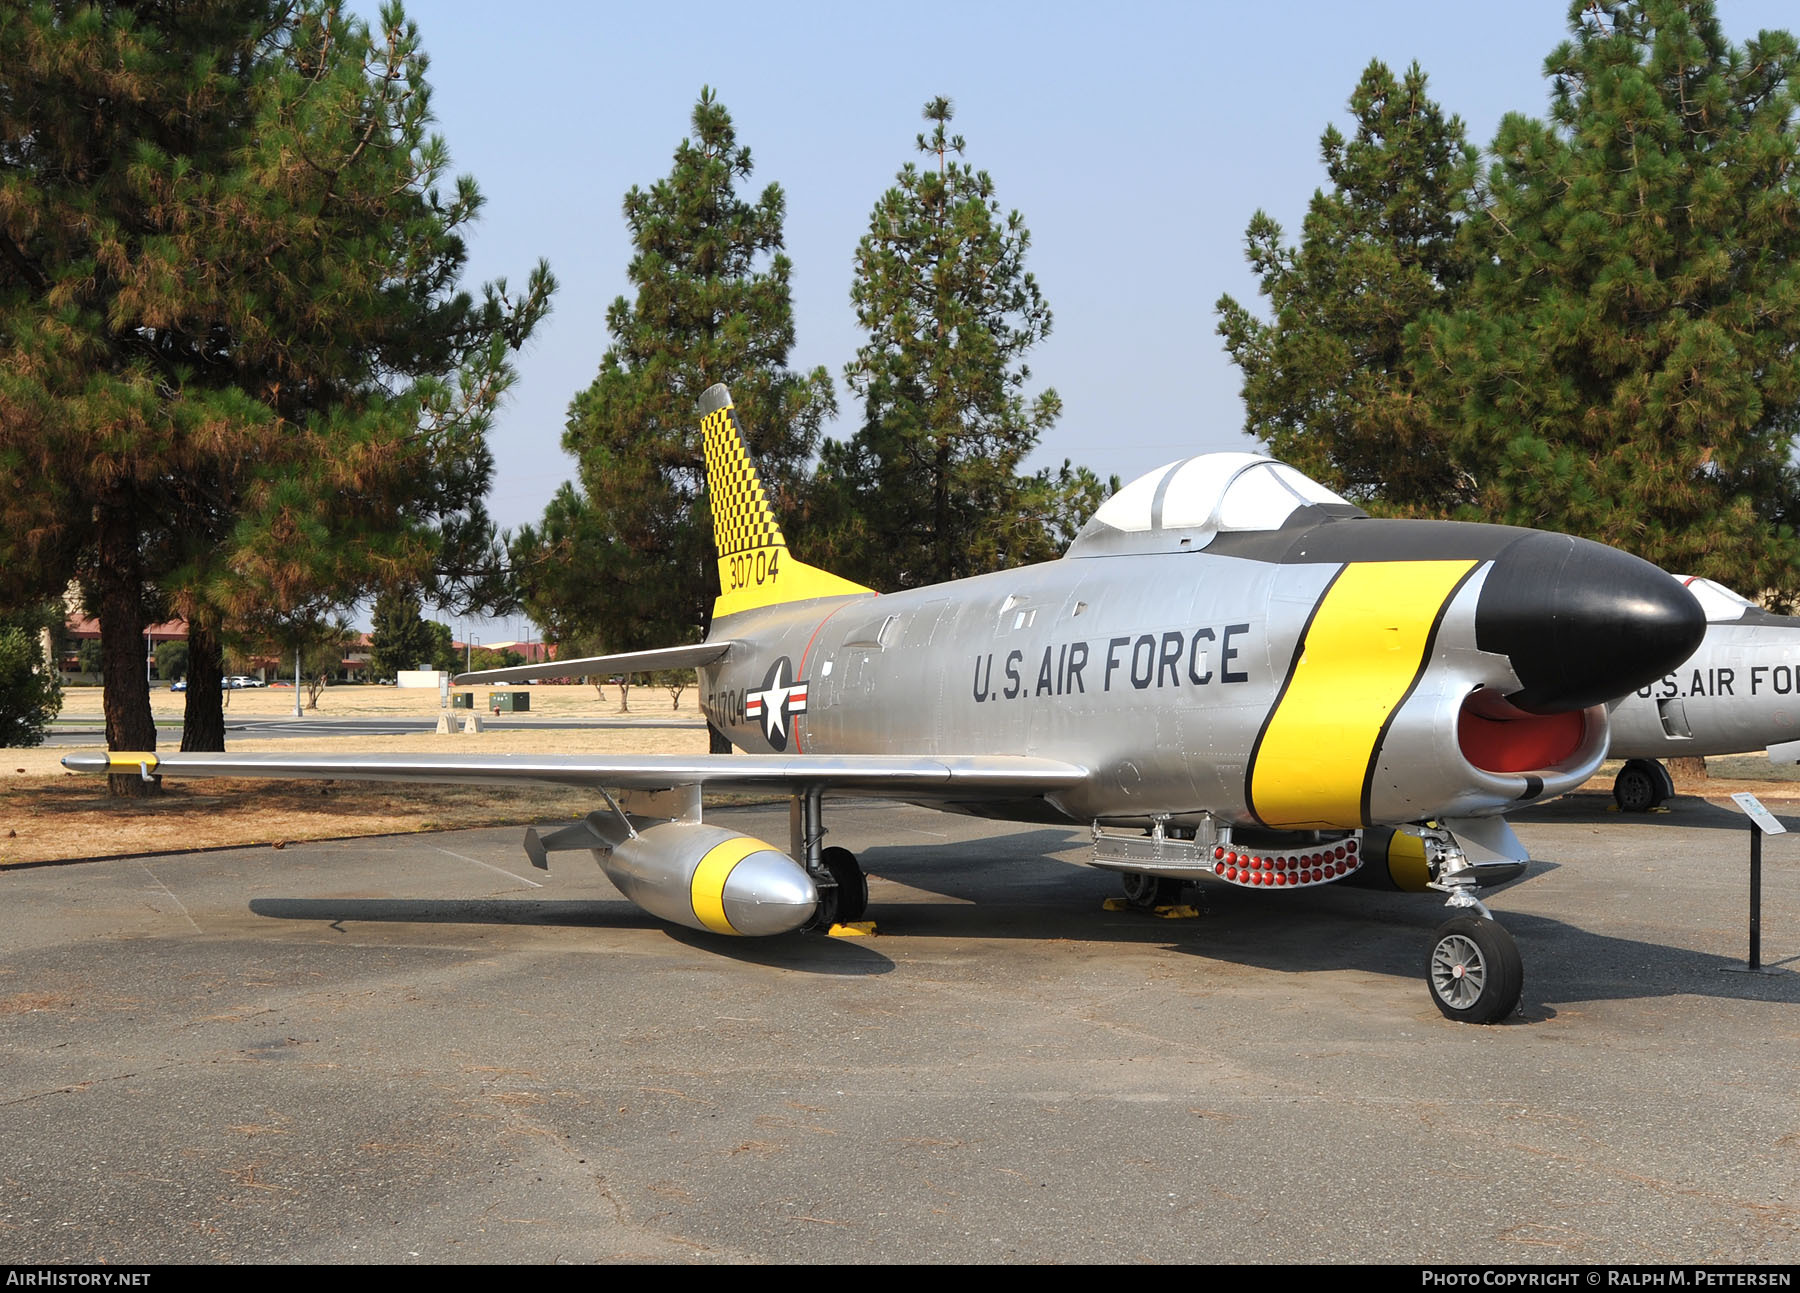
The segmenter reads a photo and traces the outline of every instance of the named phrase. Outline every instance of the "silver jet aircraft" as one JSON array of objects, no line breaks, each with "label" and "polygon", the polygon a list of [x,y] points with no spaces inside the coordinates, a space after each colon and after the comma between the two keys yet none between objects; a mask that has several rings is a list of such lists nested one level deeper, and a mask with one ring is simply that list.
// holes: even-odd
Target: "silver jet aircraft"
[{"label": "silver jet aircraft", "polygon": [[1708,622],[1704,638],[1696,654],[1665,675],[1638,688],[1613,710],[1610,756],[1627,760],[1615,778],[1614,795],[1621,810],[1642,813],[1659,805],[1675,791],[1661,759],[1747,753],[1766,750],[1772,761],[1791,762],[1800,757],[1800,618],[1774,615],[1712,580],[1682,576],[1681,581],[1698,600]]},{"label": "silver jet aircraft", "polygon": [[[1435,1004],[1449,1018],[1487,1023],[1515,1010],[1523,978],[1517,946],[1476,896],[1477,887],[1517,877],[1527,856],[1500,813],[1578,787],[1606,757],[1609,702],[1661,677],[1698,645],[1705,623],[1693,596],[1653,565],[1593,542],[1528,529],[1372,518],[1289,467],[1254,454],[1213,454],[1173,463],[1119,490],[1057,561],[884,596],[802,563],[789,552],[721,385],[702,396],[702,426],[722,590],[707,641],[697,645],[465,675],[459,683],[697,666],[705,713],[743,753],[686,756],[242,755],[75,755],[64,763],[84,771],[589,786],[606,804],[577,824],[524,842],[536,865],[554,850],[590,850],[624,895],[664,920],[722,934],[769,935],[861,917],[867,882],[850,851],[822,846],[825,793],[885,796],[988,817],[1090,825],[1094,865],[1124,873],[1130,898],[1151,907],[1200,878],[1271,894],[1345,881],[1444,894],[1453,915],[1432,940],[1427,978]],[[787,851],[703,821],[703,790],[776,788],[792,797]]]}]

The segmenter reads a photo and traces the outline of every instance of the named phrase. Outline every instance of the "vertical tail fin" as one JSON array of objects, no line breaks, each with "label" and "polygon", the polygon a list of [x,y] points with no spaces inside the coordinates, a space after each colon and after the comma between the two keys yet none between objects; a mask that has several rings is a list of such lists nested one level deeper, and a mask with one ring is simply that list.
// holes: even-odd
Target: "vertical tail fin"
[{"label": "vertical tail fin", "polygon": [[700,399],[708,489],[718,553],[721,594],[714,605],[714,619],[761,607],[818,598],[871,593],[870,589],[793,559],[738,426],[730,394],[722,383],[707,388]]}]

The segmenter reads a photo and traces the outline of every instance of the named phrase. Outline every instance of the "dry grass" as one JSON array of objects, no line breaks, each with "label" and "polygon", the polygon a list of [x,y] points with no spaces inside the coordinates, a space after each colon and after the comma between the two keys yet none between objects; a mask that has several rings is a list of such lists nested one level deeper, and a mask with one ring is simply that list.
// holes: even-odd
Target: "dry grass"
[{"label": "dry grass", "polygon": [[[551,787],[460,787],[376,783],[167,778],[162,796],[147,800],[113,800],[103,777],[66,773],[58,761],[71,747],[0,750],[0,866],[39,862],[295,841],[574,819],[599,805],[593,792]],[[478,753],[698,753],[707,750],[706,729],[695,714],[691,689],[680,712],[672,716],[666,692],[634,688],[633,715],[659,720],[656,726],[498,731],[473,734],[247,740],[227,739],[231,752],[346,753],[409,752]],[[408,715],[433,719],[438,711],[436,694],[367,686],[328,690],[319,712],[335,717]],[[534,716],[617,718],[616,689],[601,702],[590,687],[532,688]],[[291,690],[234,692],[226,719],[291,715]],[[98,689],[69,692],[62,719],[101,722]],[[156,692],[153,706],[160,720],[179,717],[182,697]]]},{"label": "dry grass", "polygon": [[[437,690],[358,685],[327,687],[313,716],[342,717],[408,715],[432,718],[440,709]],[[592,686],[576,684],[538,685],[512,689],[529,691],[533,716],[562,716],[610,717],[618,714],[618,690],[608,686],[602,698]],[[226,719],[292,717],[295,693],[289,686],[224,692]],[[683,692],[679,711],[671,711],[669,694],[661,688],[637,686],[629,692],[633,716],[694,718],[697,712],[694,687]],[[99,687],[81,687],[66,690],[60,721],[101,721],[102,692]],[[185,695],[156,686],[151,693],[152,712],[161,721],[178,721],[185,710]],[[506,688],[457,688],[475,692],[479,702]]]}]

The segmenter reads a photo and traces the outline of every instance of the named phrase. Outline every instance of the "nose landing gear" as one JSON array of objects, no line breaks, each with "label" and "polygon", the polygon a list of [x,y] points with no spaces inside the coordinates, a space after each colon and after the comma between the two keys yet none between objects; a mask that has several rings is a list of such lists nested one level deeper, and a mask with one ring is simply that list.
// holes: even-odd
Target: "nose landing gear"
[{"label": "nose landing gear", "polygon": [[1427,887],[1445,893],[1447,904],[1459,912],[1436,931],[1427,968],[1427,983],[1435,1005],[1445,1017],[1461,1022],[1488,1024],[1504,1018],[1518,1009],[1523,987],[1522,959],[1512,935],[1495,921],[1475,893],[1481,873],[1449,831],[1427,827],[1424,835],[1434,877]]},{"label": "nose landing gear", "polygon": [[1518,1007],[1523,985],[1522,960],[1512,935],[1489,917],[1464,914],[1455,917],[1436,930],[1426,976],[1434,1003],[1447,1018],[1468,1023],[1491,1023],[1512,1013]]}]

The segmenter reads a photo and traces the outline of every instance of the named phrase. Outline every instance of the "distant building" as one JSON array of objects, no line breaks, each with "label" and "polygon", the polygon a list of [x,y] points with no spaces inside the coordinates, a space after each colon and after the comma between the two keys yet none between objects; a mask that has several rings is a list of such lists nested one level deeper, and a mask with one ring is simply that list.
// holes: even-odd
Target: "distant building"
[{"label": "distant building", "polygon": [[[77,594],[72,587],[64,599],[68,614],[60,641],[49,646],[49,653],[65,675],[80,675],[79,651],[83,643],[100,640],[100,620],[84,614]],[[361,632],[355,635],[345,651],[337,675],[340,679],[354,681],[363,677],[370,666],[372,651],[369,633]],[[152,666],[157,643],[188,640],[188,621],[178,617],[146,628],[145,633],[146,666]],[[279,673],[284,664],[291,673],[292,660],[282,660],[271,654],[257,654],[249,658],[248,667],[266,681]]]}]

